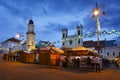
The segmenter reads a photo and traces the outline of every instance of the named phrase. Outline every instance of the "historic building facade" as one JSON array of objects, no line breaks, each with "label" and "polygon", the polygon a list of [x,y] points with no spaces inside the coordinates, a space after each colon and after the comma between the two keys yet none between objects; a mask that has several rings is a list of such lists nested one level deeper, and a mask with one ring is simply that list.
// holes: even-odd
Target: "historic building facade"
[{"label": "historic building facade", "polygon": [[[103,55],[103,58],[106,58],[112,60],[116,58],[118,56],[120,56],[120,46],[116,44],[116,40],[102,40],[104,41],[100,41],[100,45],[101,49],[100,48],[99,53],[102,57]],[[97,48],[97,41],[84,41],[83,44],[83,46],[91,49],[95,51],[97,51],[96,46]]]},{"label": "historic building facade", "polygon": [[26,34],[26,49],[27,51],[31,51],[31,50],[35,49],[35,36],[34,27],[35,29],[34,23],[32,19],[30,19],[28,25],[28,30]]},{"label": "historic building facade", "polygon": [[12,51],[16,50],[20,50],[20,43],[21,41],[13,37],[11,38],[10,38],[6,40],[1,43],[1,49],[4,53],[8,53],[10,49]]},{"label": "historic building facade", "polygon": [[68,29],[66,28],[62,29],[62,47],[69,47],[69,48],[81,46],[83,45],[83,27],[84,26],[80,25],[76,27],[76,34],[74,35],[68,35]]}]

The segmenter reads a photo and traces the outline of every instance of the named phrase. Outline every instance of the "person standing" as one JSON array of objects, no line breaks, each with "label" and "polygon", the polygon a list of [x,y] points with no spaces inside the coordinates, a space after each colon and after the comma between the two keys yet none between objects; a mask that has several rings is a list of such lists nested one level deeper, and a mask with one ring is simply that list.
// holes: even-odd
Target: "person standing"
[{"label": "person standing", "polygon": [[100,73],[100,63],[101,61],[99,57],[97,57],[95,58],[96,68],[96,72],[98,72],[99,71]]},{"label": "person standing", "polygon": [[92,70],[94,70],[95,62],[95,58],[94,56],[91,60],[91,66]]},{"label": "person standing", "polygon": [[80,59],[78,57],[76,61],[77,68],[79,68],[80,63]]},{"label": "person standing", "polygon": [[35,64],[38,64],[39,62],[39,54],[37,52],[35,55]]},{"label": "person standing", "polygon": [[90,67],[90,61],[91,63],[90,57],[87,57],[87,66]]}]

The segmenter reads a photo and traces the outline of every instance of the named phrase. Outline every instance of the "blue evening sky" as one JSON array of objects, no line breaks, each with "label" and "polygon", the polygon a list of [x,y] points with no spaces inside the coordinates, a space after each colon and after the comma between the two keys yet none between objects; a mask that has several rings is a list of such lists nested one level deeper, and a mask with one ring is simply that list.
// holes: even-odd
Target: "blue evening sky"
[{"label": "blue evening sky", "polygon": [[[17,32],[23,32],[24,34],[24,39],[26,39],[26,35],[29,19],[33,19],[35,25],[36,41],[37,42],[41,40],[49,41],[53,42],[58,40],[61,41],[61,29],[65,27],[67,27],[69,31],[69,35],[75,34],[76,32],[76,25],[78,25],[82,24],[84,29],[84,34],[88,33],[92,33],[96,31],[96,27],[95,20],[96,19],[92,18],[92,11],[95,7],[95,3],[97,2],[99,7],[106,12],[106,15],[104,16],[101,15],[100,17],[101,31],[106,30],[109,32],[110,31],[113,29],[120,31],[120,0],[0,0],[0,42],[16,35]],[[105,37],[108,39],[114,39],[119,35],[103,35],[102,37],[101,35],[101,40],[105,38]],[[83,40],[95,40],[96,38],[96,36],[95,36],[91,38],[86,38]]]}]

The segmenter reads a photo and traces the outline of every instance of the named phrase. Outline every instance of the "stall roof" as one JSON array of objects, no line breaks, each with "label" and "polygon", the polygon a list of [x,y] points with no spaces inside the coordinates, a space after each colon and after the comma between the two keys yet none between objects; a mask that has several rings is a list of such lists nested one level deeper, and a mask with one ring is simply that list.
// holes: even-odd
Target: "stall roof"
[{"label": "stall roof", "polygon": [[[98,53],[88,48],[87,48],[80,46],[78,47],[77,47],[70,49],[74,52],[75,51],[80,51],[80,53],[78,54],[85,55],[96,55],[94,56],[98,55]],[[86,51],[88,53],[83,52]],[[81,54],[81,52],[82,52],[82,53]]]},{"label": "stall roof", "polygon": [[80,46],[78,47],[73,48],[70,50],[75,51],[88,51],[88,48],[87,48]]},{"label": "stall roof", "polygon": [[52,47],[52,50],[55,50],[59,53],[63,54],[64,52],[64,51],[56,47]]},{"label": "stall roof", "polygon": [[64,51],[56,47],[52,46],[48,46],[40,49],[41,50],[53,50],[58,52],[56,53],[63,54],[64,52]]}]

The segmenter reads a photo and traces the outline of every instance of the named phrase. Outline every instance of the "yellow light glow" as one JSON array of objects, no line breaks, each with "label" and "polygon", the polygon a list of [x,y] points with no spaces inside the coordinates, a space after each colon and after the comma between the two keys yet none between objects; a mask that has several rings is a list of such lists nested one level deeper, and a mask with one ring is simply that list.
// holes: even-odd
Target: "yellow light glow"
[{"label": "yellow light glow", "polygon": [[94,13],[94,16],[98,16],[99,14],[99,9],[95,9],[93,13]]},{"label": "yellow light glow", "polygon": [[20,38],[20,34],[16,34],[16,38]]}]

